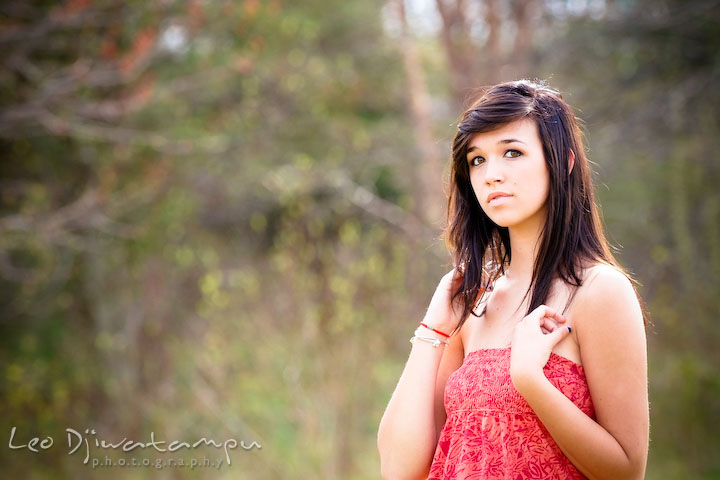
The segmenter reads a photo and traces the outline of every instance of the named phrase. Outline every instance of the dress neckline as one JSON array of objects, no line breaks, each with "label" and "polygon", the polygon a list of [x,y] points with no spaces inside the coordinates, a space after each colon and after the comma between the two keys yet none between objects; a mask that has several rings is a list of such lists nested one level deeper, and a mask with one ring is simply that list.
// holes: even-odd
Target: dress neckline
[{"label": "dress neckline", "polygon": [[[471,351],[464,356],[463,363],[472,355],[483,353],[487,354],[492,353],[500,353],[510,351],[511,347],[501,347],[481,348]],[[556,352],[551,352],[550,359],[554,359],[558,361],[565,362],[584,370],[582,365],[568,358],[555,353]]]}]

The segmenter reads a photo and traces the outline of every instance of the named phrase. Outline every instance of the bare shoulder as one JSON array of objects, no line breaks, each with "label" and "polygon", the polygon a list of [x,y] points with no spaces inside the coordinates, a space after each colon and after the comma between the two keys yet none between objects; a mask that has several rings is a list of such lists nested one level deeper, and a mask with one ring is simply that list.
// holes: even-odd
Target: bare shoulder
[{"label": "bare shoulder", "polygon": [[643,314],[638,297],[632,282],[624,272],[614,266],[605,264],[597,264],[585,269],[583,277],[583,283],[577,292],[573,307],[573,316],[578,329],[579,340],[582,340],[583,333],[591,334],[594,339],[599,339],[599,328],[606,332],[616,329],[632,330],[639,334],[644,328]]},{"label": "bare shoulder", "polygon": [[583,273],[583,283],[576,294],[578,304],[595,307],[602,305],[609,306],[613,304],[626,302],[637,303],[637,296],[634,288],[632,282],[624,272],[614,266],[606,264],[596,264],[585,269]]},{"label": "bare shoulder", "polygon": [[606,264],[596,264],[586,268],[583,273],[583,285],[588,293],[598,293],[614,291],[618,289],[625,289],[634,292],[631,282],[627,275],[618,268],[612,265]]},{"label": "bare shoulder", "polygon": [[574,316],[583,325],[591,322],[597,327],[597,322],[601,323],[603,327],[620,327],[627,326],[627,322],[636,322],[643,323],[642,314],[639,301],[631,280],[623,271],[611,265],[603,264],[597,264],[585,269],[583,273],[583,285],[578,289],[573,307]]}]

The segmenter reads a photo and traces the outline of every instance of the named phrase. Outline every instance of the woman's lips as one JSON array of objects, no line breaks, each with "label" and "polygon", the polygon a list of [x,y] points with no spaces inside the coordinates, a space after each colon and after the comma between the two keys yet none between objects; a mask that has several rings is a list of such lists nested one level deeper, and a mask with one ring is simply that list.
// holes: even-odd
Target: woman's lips
[{"label": "woman's lips", "polygon": [[489,194],[487,198],[487,203],[490,205],[497,205],[506,202],[511,196],[510,194],[503,192],[494,192]]}]

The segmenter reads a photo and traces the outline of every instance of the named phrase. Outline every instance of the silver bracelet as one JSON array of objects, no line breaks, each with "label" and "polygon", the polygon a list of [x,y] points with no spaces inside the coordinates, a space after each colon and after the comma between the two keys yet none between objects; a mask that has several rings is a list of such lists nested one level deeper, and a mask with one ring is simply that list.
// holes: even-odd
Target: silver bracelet
[{"label": "silver bracelet", "polygon": [[441,345],[446,345],[450,342],[447,340],[442,340],[437,338],[424,336],[415,335],[410,339],[410,343],[414,344],[414,340],[421,340],[431,344],[433,347],[437,347]]},{"label": "silver bracelet", "polygon": [[445,338],[437,336],[434,332],[430,331],[425,328],[421,326],[418,326],[412,335],[416,336],[421,337],[421,336],[428,337],[427,333],[428,335],[429,333],[429,337],[434,339],[436,338],[447,343],[449,343],[450,338]]}]

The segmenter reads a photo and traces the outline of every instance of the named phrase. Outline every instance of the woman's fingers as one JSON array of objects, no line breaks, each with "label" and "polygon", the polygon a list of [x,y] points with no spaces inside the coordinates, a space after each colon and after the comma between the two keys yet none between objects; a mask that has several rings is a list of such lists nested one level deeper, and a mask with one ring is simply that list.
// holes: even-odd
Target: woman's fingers
[{"label": "woman's fingers", "polygon": [[445,274],[440,281],[432,297],[427,309],[424,322],[442,331],[451,331],[455,329],[459,323],[461,314],[463,311],[462,298],[455,298],[453,301],[453,295],[462,281],[462,276],[455,268]]},{"label": "woman's fingers", "polygon": [[449,283],[451,291],[454,292],[459,286],[463,280],[463,274],[456,269],[454,269],[447,274],[450,278],[449,279]]},{"label": "woman's fingers", "polygon": [[538,307],[525,318],[525,321],[529,321],[537,324],[537,325],[541,330],[543,334],[548,334],[557,330],[561,327],[561,324],[565,324],[567,320],[563,315],[546,305],[542,305]]},{"label": "woman's fingers", "polygon": [[552,321],[548,321],[546,322],[545,322],[540,325],[540,329],[543,334],[549,334],[555,331],[569,328],[568,326],[562,325],[564,326],[558,325]]},{"label": "woman's fingers", "polygon": [[531,312],[526,318],[533,318],[537,319],[539,326],[547,328],[550,324],[554,328],[560,323],[565,323],[566,321],[564,316],[552,308],[546,305],[541,305]]},{"label": "woman's fingers", "polygon": [[551,347],[553,347],[559,343],[563,339],[571,333],[571,326],[562,326],[549,333],[547,337],[550,343]]},{"label": "woman's fingers", "polygon": [[[557,319],[550,317],[542,317],[539,322],[539,325],[541,329],[547,330],[551,332],[560,327],[560,323]],[[566,321],[563,318],[562,322]]]}]

